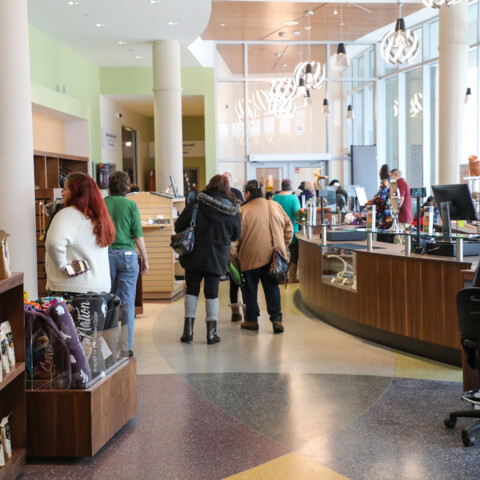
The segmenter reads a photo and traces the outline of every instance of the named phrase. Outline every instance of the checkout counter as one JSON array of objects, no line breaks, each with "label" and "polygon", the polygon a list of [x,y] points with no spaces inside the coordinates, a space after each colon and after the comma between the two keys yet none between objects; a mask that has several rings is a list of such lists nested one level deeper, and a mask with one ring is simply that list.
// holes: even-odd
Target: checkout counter
[{"label": "checkout counter", "polygon": [[301,229],[297,235],[299,243],[299,263],[298,267],[302,300],[307,308],[327,323],[357,336],[401,350],[457,366],[462,366],[462,353],[456,307],[457,291],[469,285],[479,257],[447,257],[406,252],[406,246],[369,240],[328,240],[331,234],[322,241],[320,233],[321,226]]}]

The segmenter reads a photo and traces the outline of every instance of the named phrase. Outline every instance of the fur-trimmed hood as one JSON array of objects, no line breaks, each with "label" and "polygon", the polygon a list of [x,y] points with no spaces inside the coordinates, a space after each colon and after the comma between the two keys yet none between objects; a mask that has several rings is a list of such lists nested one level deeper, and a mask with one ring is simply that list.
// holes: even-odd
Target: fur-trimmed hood
[{"label": "fur-trimmed hood", "polygon": [[229,199],[226,195],[221,194],[217,194],[212,192],[204,193],[206,192],[201,192],[197,195],[196,200],[202,205],[208,207],[208,208],[203,209],[204,213],[208,216],[211,221],[215,221],[213,217],[217,216],[218,214],[232,216],[239,212],[239,204],[233,200]]}]

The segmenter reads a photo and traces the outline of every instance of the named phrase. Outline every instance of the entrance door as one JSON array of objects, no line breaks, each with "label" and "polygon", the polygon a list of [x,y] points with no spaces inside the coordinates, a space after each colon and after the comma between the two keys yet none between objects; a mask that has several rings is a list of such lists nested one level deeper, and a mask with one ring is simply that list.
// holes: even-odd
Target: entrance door
[{"label": "entrance door", "polygon": [[[284,178],[292,179],[294,190],[296,190],[302,181],[314,181],[314,172],[319,168],[321,168],[320,174],[328,176],[328,161],[317,161],[315,162],[247,162],[247,181],[253,179],[261,181],[267,191],[272,190],[274,193],[281,189],[281,183]],[[324,188],[328,184],[328,180],[321,180],[320,183]]]},{"label": "entrance door", "polygon": [[137,172],[137,132],[127,127],[122,127],[122,151],[123,171],[129,175],[131,183],[138,183]]}]

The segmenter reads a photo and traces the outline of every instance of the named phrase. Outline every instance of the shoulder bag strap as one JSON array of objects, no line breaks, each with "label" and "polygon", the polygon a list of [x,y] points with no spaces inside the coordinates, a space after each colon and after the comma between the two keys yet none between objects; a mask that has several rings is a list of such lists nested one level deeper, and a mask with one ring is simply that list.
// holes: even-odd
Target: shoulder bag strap
[{"label": "shoulder bag strap", "polygon": [[196,226],[196,221],[198,206],[198,202],[195,201],[194,207],[190,224],[190,227],[193,228]]},{"label": "shoulder bag strap", "polygon": [[275,242],[275,238],[273,233],[272,222],[272,214],[270,205],[270,201],[267,201],[267,206],[269,217],[269,223],[273,247],[272,245],[272,250],[276,250]]}]

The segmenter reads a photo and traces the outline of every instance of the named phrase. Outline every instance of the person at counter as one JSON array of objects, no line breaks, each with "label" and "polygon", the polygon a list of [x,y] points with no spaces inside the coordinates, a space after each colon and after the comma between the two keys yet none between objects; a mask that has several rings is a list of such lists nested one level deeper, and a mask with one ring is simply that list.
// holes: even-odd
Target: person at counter
[{"label": "person at counter", "polygon": [[398,223],[400,228],[404,231],[411,225],[412,221],[412,204],[411,199],[410,188],[408,184],[404,178],[401,171],[397,169],[392,169],[389,174],[396,179],[399,192],[399,208]]},{"label": "person at counter", "polygon": [[281,190],[278,194],[274,195],[273,200],[281,205],[288,216],[294,228],[294,234],[293,239],[289,247],[290,255],[290,259],[288,279],[288,283],[298,283],[297,276],[298,250],[298,242],[295,234],[298,232],[299,227],[296,218],[296,213],[301,207],[300,201],[296,195],[292,195],[292,191],[293,189],[291,180],[287,178],[281,181]]},{"label": "person at counter", "polygon": [[346,210],[348,195],[346,191],[344,190],[339,181],[340,180],[334,179],[329,184],[329,186],[334,187],[336,196],[336,203],[337,211],[344,211]]},{"label": "person at counter", "polygon": [[[385,230],[392,226],[393,220],[390,213],[389,204],[389,182],[390,178],[388,165],[386,164],[381,166],[379,173],[380,181],[380,185],[376,195],[372,199],[367,202],[367,205],[376,205],[376,226],[378,229]],[[377,236],[377,240],[390,242],[390,236],[379,234]]]},{"label": "person at counter", "polygon": [[304,185],[304,189],[300,194],[298,197],[300,202],[300,205],[306,205],[309,200],[316,197],[316,194],[313,181],[306,181]]}]

